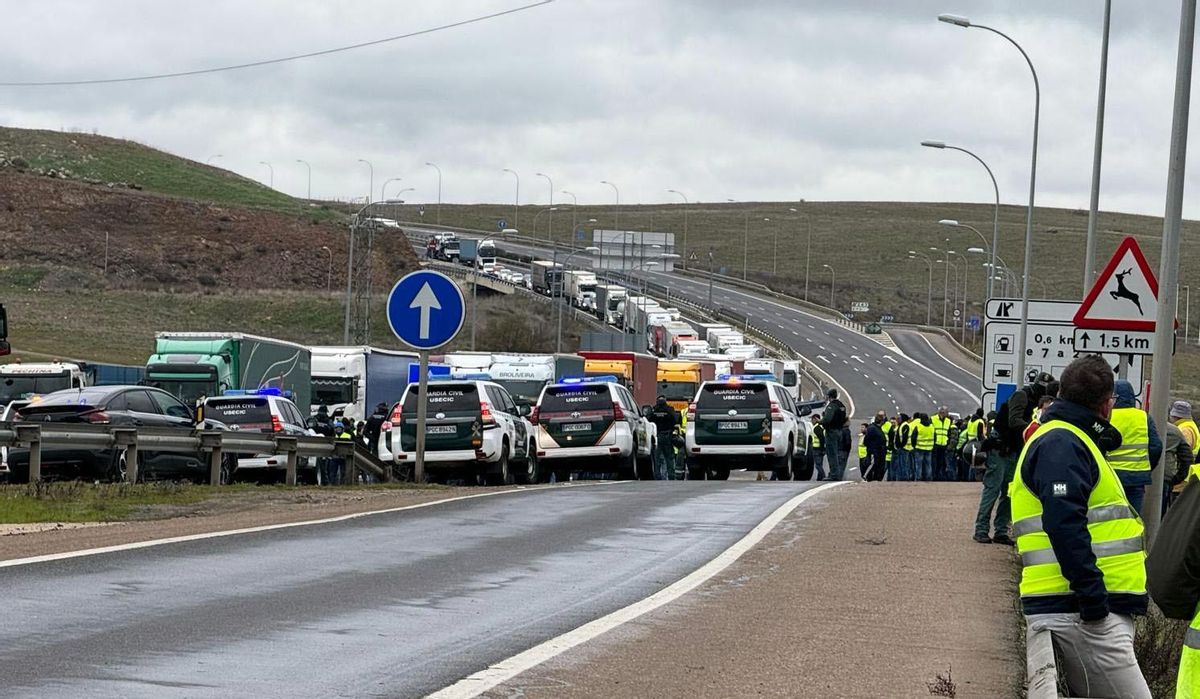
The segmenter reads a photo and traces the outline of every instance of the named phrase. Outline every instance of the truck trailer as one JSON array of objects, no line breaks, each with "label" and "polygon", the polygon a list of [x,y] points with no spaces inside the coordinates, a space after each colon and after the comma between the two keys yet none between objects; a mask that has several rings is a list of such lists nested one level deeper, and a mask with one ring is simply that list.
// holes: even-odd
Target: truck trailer
[{"label": "truck trailer", "polygon": [[570,270],[563,273],[566,295],[570,304],[575,307],[590,311],[595,307],[597,280],[595,273],[588,271]]},{"label": "truck trailer", "polygon": [[303,410],[311,405],[311,352],[307,347],[291,342],[239,333],[159,332],[156,336],[155,353],[149,357],[146,367],[146,384],[169,391],[187,404],[196,404],[201,397],[222,395],[228,389],[252,389],[272,387],[291,392],[293,402]]},{"label": "truck trailer", "polygon": [[658,362],[656,394],[665,396],[669,405],[684,414],[689,405],[694,399],[701,383],[705,381],[714,380],[716,375],[716,363],[709,361],[681,360],[667,360]]},{"label": "truck trailer", "polygon": [[639,407],[653,404],[656,400],[657,358],[648,354],[632,352],[602,352],[582,351],[578,354],[585,359],[584,376],[616,376],[624,386],[631,391]]},{"label": "truck trailer", "polygon": [[379,403],[384,403],[390,408],[401,396],[408,383],[409,365],[420,360],[416,353],[388,350],[366,346],[320,346],[311,348],[311,411],[315,412],[319,406],[326,405],[331,415],[341,410],[343,415],[356,421],[365,420]]},{"label": "truck trailer", "polygon": [[625,286],[598,284],[595,289],[595,314],[598,319],[609,325],[619,326],[624,321],[621,314],[622,302],[628,297],[628,292]]},{"label": "truck trailer", "polygon": [[489,240],[463,239],[459,243],[459,260],[462,264],[479,269],[483,269],[485,265],[495,265],[497,256],[496,248],[493,242]]},{"label": "truck trailer", "polygon": [[534,260],[530,267],[532,288],[536,292],[548,296],[555,297],[562,295],[562,266],[554,262],[545,260]]}]

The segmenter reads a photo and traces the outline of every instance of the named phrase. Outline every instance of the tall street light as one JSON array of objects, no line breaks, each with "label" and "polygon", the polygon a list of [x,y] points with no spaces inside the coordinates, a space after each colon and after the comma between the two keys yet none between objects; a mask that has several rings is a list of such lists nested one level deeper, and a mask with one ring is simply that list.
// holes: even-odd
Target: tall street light
[{"label": "tall street light", "polygon": [[[748,250],[749,228],[749,209],[748,207],[744,213],[744,237],[743,260],[743,281],[747,280],[748,266]],[[733,199],[727,199],[728,202],[733,203],[738,203]]]},{"label": "tall street light", "polygon": [[385,193],[387,185],[393,182],[398,182],[402,181],[402,177],[394,177],[386,180],[381,186],[381,195],[380,199],[385,200],[386,198]]},{"label": "tall street light", "polygon": [[1094,270],[1099,191],[1100,185],[1106,93],[1107,71],[1111,8],[1111,0],[1105,0],[1102,34],[1102,39],[1094,146],[1088,223],[1085,247],[1085,258],[1083,288],[1083,294],[1088,293],[1094,281]]},{"label": "tall street light", "polygon": [[[556,353],[562,353],[562,306],[566,304],[565,293],[559,300],[557,318],[557,330]],[[599,252],[599,248],[594,246],[590,246],[580,250],[575,250],[568,254],[564,261],[563,266],[564,273],[570,269],[569,264],[572,257],[582,252],[589,254],[594,254]]]},{"label": "tall street light", "polygon": [[[957,309],[959,300],[960,264],[952,262],[954,269],[954,283],[953,287],[954,293],[954,300],[953,307]],[[964,254],[951,250],[947,251],[948,256],[957,256],[963,260],[961,277],[966,278],[966,272],[967,260]],[[965,307],[962,312],[965,318]]]},{"label": "tall street light", "polygon": [[688,261],[687,254],[688,220],[688,211],[690,204],[688,197],[681,192],[675,189],[668,189],[667,192],[672,193],[680,197],[684,201],[683,220],[683,233],[681,254],[681,258],[684,269],[686,270]]},{"label": "tall street light", "polygon": [[328,256],[327,273],[327,292],[331,292],[331,280],[332,258],[332,250],[327,246],[321,246],[321,249],[327,252]]},{"label": "tall street light", "polygon": [[828,264],[824,264],[823,267],[830,270],[831,274],[830,308],[836,310],[835,299],[836,272],[832,266]]},{"label": "tall street light", "polygon": [[516,171],[509,168],[505,168],[501,171],[511,173],[515,178],[516,184],[515,188],[513,226],[514,228],[518,226],[519,206],[520,176]]},{"label": "tall street light", "polygon": [[269,187],[273,190],[273,166],[269,162],[265,161],[259,161],[259,164],[265,165],[269,171]]},{"label": "tall street light", "polygon": [[311,202],[312,198],[311,193],[311,176],[312,172],[311,165],[306,161],[302,159],[296,159],[296,163],[300,163],[305,165],[307,169],[307,200]]},{"label": "tall street light", "polygon": [[373,163],[361,158],[356,161],[367,165],[369,169],[369,185],[368,190],[367,203],[370,204],[373,193]]},{"label": "tall street light", "polygon": [[[599,183],[610,186],[614,191],[615,200],[614,209],[614,231],[620,231],[619,219],[620,207],[620,203],[619,188],[612,182],[606,180]],[[622,263],[622,273],[624,272],[625,246],[625,236],[622,231],[621,253]]]},{"label": "tall street light", "polygon": [[932,282],[933,262],[932,258],[913,250],[908,250],[908,259],[913,260],[920,259],[927,263],[929,271],[928,275],[927,294],[927,313],[926,326],[932,326]]},{"label": "tall street light", "polygon": [[[553,226],[552,217],[552,212],[555,211],[553,200],[554,188],[553,181],[549,176],[542,173],[535,173],[535,177],[540,177],[545,179],[549,186],[549,198],[548,205],[551,213],[548,216],[548,242],[552,239]],[[536,236],[536,229],[535,227],[534,235]]]},{"label": "tall street light", "polygon": [[[556,211],[558,207],[548,207],[542,209],[535,213],[535,217],[532,224],[530,234],[534,239],[538,235],[537,228],[537,221],[541,214]],[[557,248],[557,247],[550,238],[548,233],[548,237],[547,242],[553,247]]]},{"label": "tall street light", "polygon": [[[948,293],[949,287],[948,283],[949,279],[949,266],[948,255],[944,255],[946,259],[937,261],[945,264],[944,280],[943,303],[943,321],[942,326],[944,329],[947,325],[947,305],[949,302],[949,295]],[[930,247],[929,251],[944,254],[944,251],[936,247]]]},{"label": "tall street light", "polygon": [[713,291],[714,269],[714,259],[713,248],[711,245],[708,252],[709,270],[708,306],[710,309],[713,308]]},{"label": "tall street light", "polygon": [[574,236],[577,229],[577,223],[578,203],[577,196],[573,193],[566,190],[562,190],[561,193],[571,197],[573,201],[572,208],[572,224],[571,235]]},{"label": "tall street light", "polygon": [[[478,297],[477,293],[478,289],[478,276],[481,271],[478,257],[472,266],[472,312],[470,342],[471,351],[475,351],[476,347],[477,311],[478,305],[477,301]],[[494,241],[489,239],[478,242],[478,247],[481,248],[487,245],[495,245]],[[506,228],[500,232],[507,235],[516,234],[520,231],[513,228]]]},{"label": "tall street light", "polygon": [[1033,80],[1035,95],[1031,157],[1029,200],[1027,214],[1023,271],[1024,279],[1022,291],[1021,321],[1020,325],[1016,377],[1020,380],[1024,379],[1029,314],[1030,282],[1032,259],[1033,231],[1033,217],[1034,213],[1038,139],[1038,129],[1040,113],[1040,87],[1037,74],[1031,59],[1021,46],[1013,39],[999,30],[983,25],[973,24],[965,17],[947,14],[943,14],[938,17],[939,21],[966,28],[977,28],[992,32],[1005,39],[1019,51],[1029,67]]},{"label": "tall street light", "polygon": [[[993,254],[998,256],[999,236],[998,216],[1000,205],[998,187],[995,177],[987,163],[970,150],[960,147],[949,145],[941,141],[927,140],[920,142],[922,146],[941,149],[955,150],[966,154],[973,158],[983,166],[992,182],[994,191],[995,199],[993,219],[993,239],[990,248]],[[987,297],[992,298],[994,289],[989,277],[987,289]],[[997,262],[993,255],[992,263]]]},{"label": "tall street light", "polygon": [[436,223],[440,226],[440,215],[442,200],[442,172],[439,166],[431,162],[426,162],[425,165],[433,168],[436,170],[438,178],[437,195],[437,200]]}]

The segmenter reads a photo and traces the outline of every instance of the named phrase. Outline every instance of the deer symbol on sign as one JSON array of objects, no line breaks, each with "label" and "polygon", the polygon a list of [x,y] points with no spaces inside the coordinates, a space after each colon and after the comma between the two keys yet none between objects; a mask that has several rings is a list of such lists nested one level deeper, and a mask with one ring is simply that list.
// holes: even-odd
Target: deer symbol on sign
[{"label": "deer symbol on sign", "polygon": [[1125,278],[1131,274],[1131,268],[1117,274],[1115,276],[1118,286],[1117,290],[1109,292],[1111,296],[1114,300],[1124,298],[1132,302],[1137,308],[1140,315],[1144,315],[1140,302],[1139,295],[1129,290],[1125,284]]}]

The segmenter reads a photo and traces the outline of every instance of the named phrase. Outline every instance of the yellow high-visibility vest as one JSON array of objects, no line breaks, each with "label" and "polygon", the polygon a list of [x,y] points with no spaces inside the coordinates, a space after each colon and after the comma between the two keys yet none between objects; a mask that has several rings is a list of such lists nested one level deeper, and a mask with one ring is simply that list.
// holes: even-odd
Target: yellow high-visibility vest
[{"label": "yellow high-visibility vest", "polygon": [[1187,440],[1192,447],[1193,457],[1200,455],[1200,429],[1192,419],[1188,418],[1180,421],[1177,425],[1184,434]]},{"label": "yellow high-visibility vest", "polygon": [[1088,498],[1088,530],[1097,564],[1109,593],[1146,594],[1146,577],[1142,522],[1126,497],[1122,484],[1100,450],[1083,431],[1071,424],[1060,420],[1052,420],[1039,427],[1022,449],[1014,477],[1009,486],[1013,521],[1012,527],[1023,568],[1019,589],[1022,598],[1073,594],[1069,582],[1062,573],[1048,535],[1042,530],[1042,502],[1023,480],[1023,470],[1030,447],[1053,431],[1066,430],[1075,436],[1091,454],[1098,467],[1099,478]]},{"label": "yellow high-visibility vest", "polygon": [[857,449],[859,459],[864,459],[867,455],[867,448],[864,441],[864,437],[860,437]]},{"label": "yellow high-visibility vest", "polygon": [[1177,679],[1177,688],[1176,699],[1200,699],[1200,607],[1198,607],[1195,615],[1185,636]]},{"label": "yellow high-visibility vest", "polygon": [[917,434],[917,442],[916,449],[919,451],[931,451],[934,447],[936,439],[936,432],[933,424],[928,425],[918,422],[916,426]]},{"label": "yellow high-visibility vest", "polygon": [[[891,443],[889,439],[892,428],[892,423],[885,420],[880,427],[885,436],[885,445]],[[892,460],[892,449],[886,449],[886,453],[885,460],[889,462]]]},{"label": "yellow high-visibility vest", "polygon": [[931,416],[931,422],[935,432],[935,446],[947,446],[949,442],[949,431],[953,423],[949,417],[941,418],[937,415]]},{"label": "yellow high-visibility vest", "polygon": [[1149,445],[1149,415],[1144,411],[1135,407],[1113,408],[1109,422],[1122,434],[1122,445],[1107,455],[1107,460],[1114,469],[1128,471],[1149,472],[1151,468]]}]

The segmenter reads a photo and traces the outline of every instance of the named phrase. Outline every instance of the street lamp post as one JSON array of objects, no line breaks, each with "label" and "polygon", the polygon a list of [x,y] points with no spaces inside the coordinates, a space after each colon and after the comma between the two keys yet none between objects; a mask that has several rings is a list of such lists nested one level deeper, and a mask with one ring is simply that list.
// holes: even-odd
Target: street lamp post
[{"label": "street lamp post", "polygon": [[714,261],[713,248],[711,245],[708,252],[709,268],[708,306],[710,309],[713,308],[713,291],[714,269]]},{"label": "street lamp post", "polygon": [[[549,188],[549,199],[548,204],[551,213],[548,216],[548,242],[552,239],[553,228],[552,217],[552,212],[556,210],[553,203],[554,186],[552,180],[549,176],[542,173],[535,173],[535,176],[544,178],[548,182]],[[536,236],[536,227],[533,234]]]},{"label": "street lamp post", "polygon": [[[982,165],[992,181],[995,199],[993,215],[993,239],[990,248],[993,254],[991,262],[995,265],[999,244],[999,232],[998,217],[1000,202],[997,182],[991,169],[979,156],[967,149],[960,147],[948,145],[941,141],[928,140],[920,142],[922,146],[941,149],[955,150],[966,154],[973,158]],[[994,296],[994,286],[989,278],[986,295],[990,298]]]},{"label": "street lamp post", "polygon": [[402,181],[402,177],[394,177],[386,180],[381,186],[381,195],[380,200],[385,200],[386,198],[385,193],[387,185],[393,182],[397,182]]},{"label": "street lamp post", "polygon": [[[537,228],[537,221],[541,214],[555,211],[558,207],[547,207],[536,212],[531,229],[530,235],[534,238],[538,235]],[[557,246],[552,242],[548,235],[548,243],[557,249]]]},{"label": "street lamp post", "polygon": [[[514,175],[516,182],[514,200],[514,206],[513,227],[516,228],[519,224],[518,220],[519,212],[519,199],[520,179],[519,175],[516,171],[509,168],[505,168],[501,171]],[[536,236],[536,229],[534,232]]]},{"label": "street lamp post", "polygon": [[[614,211],[614,231],[620,231],[619,219],[620,205],[619,189],[615,184],[606,180],[599,183],[611,186],[614,191],[615,198]],[[621,254],[622,262],[622,272],[624,272],[625,246],[625,237],[622,232]]]},{"label": "street lamp post", "polygon": [[943,255],[944,271],[943,308],[943,319],[942,328],[947,327],[948,316],[947,314],[949,302],[949,274],[950,264],[949,257],[950,251],[940,249],[936,247],[929,247],[930,251],[936,252]]},{"label": "street lamp post", "polygon": [[811,252],[812,232],[811,219],[806,215],[806,227],[807,231],[805,276],[804,299],[807,303],[809,299],[809,282],[810,272]]},{"label": "street lamp post", "polygon": [[[562,353],[562,306],[566,303],[565,294],[559,298],[557,318],[557,330],[556,353]],[[575,250],[568,254],[564,261],[563,266],[564,274],[569,268],[569,264],[572,257],[581,252],[585,252],[589,254],[594,254],[599,252],[599,247],[590,246],[580,250]]]},{"label": "street lamp post", "polygon": [[1037,154],[1040,111],[1040,86],[1035,67],[1025,50],[1013,39],[999,30],[983,25],[973,24],[965,17],[947,14],[943,14],[938,17],[939,21],[966,28],[973,27],[989,31],[1005,39],[1019,51],[1030,69],[1035,91],[1029,191],[1029,200],[1027,213],[1023,273],[1022,304],[1019,337],[1016,378],[1022,381],[1024,376],[1029,316],[1030,282],[1032,259],[1033,231],[1033,221],[1036,187]]},{"label": "street lamp post", "polygon": [[369,169],[369,185],[368,190],[367,203],[370,204],[373,193],[373,164],[367,160],[361,158],[356,161],[367,165]]},{"label": "street lamp post", "polygon": [[830,270],[831,274],[830,308],[836,310],[835,299],[836,273],[833,267],[828,264],[824,264],[823,267]]},{"label": "street lamp post", "polygon": [[440,226],[440,215],[442,200],[442,172],[439,166],[431,162],[425,162],[426,166],[432,167],[436,170],[438,178],[437,195],[437,200],[436,223]]},{"label": "street lamp post", "polygon": [[572,197],[573,202],[572,207],[572,224],[571,235],[574,236],[578,228],[577,223],[578,203],[577,196],[571,192],[566,190],[562,190],[561,193]]},{"label": "street lamp post", "polygon": [[927,315],[926,326],[932,325],[932,286],[933,262],[932,258],[913,250],[908,250],[909,259],[920,259],[926,262],[929,268],[927,290]]},{"label": "street lamp post", "polygon": [[1106,92],[1108,53],[1110,29],[1111,0],[1105,0],[1103,25],[1096,122],[1094,137],[1094,148],[1087,234],[1085,245],[1085,259],[1083,293],[1088,293],[1094,281],[1094,265],[1101,170]]},{"label": "street lamp post", "polygon": [[687,254],[688,220],[688,210],[690,203],[686,195],[679,191],[674,189],[670,189],[666,192],[675,194],[683,199],[684,204],[683,217],[683,243],[681,251],[681,258],[684,269],[686,270],[688,261]]},{"label": "street lamp post", "polygon": [[259,164],[265,165],[269,171],[269,187],[273,190],[273,166],[269,162],[265,161],[259,161]]},{"label": "street lamp post", "polygon": [[327,271],[327,292],[331,291],[331,281],[332,259],[332,250],[327,246],[322,246],[321,249],[327,252],[328,256]]},{"label": "street lamp post", "polygon": [[311,175],[312,171],[311,166],[308,162],[302,159],[297,159],[296,162],[301,163],[305,165],[307,169],[307,200],[311,202],[312,198],[311,191]]}]

